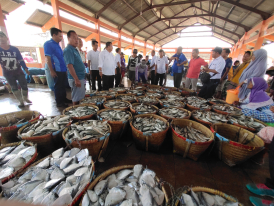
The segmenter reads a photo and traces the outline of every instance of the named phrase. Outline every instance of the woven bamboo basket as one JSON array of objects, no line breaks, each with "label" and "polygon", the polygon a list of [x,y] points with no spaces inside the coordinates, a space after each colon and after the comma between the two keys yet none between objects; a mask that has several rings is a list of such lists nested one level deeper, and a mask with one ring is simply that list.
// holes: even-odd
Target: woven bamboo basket
[{"label": "woven bamboo basket", "polygon": [[179,88],[179,90],[177,91],[181,92],[182,96],[188,96],[196,93],[195,92],[195,91],[190,89],[184,88]]},{"label": "woven bamboo basket", "polygon": [[[153,101],[151,102],[144,102],[144,103],[157,106],[159,102],[160,101],[156,98],[152,97],[149,97],[153,99]],[[138,96],[137,99],[137,103],[143,103],[141,99],[140,98],[146,97],[144,96]]]},{"label": "woven bamboo basket", "polygon": [[[159,93],[155,93],[148,92],[144,95],[147,96],[149,96],[154,97],[158,99],[160,99],[164,98],[164,95]],[[158,97],[153,96],[149,95],[151,94],[155,95],[154,94]]]},{"label": "woven bamboo basket", "polygon": [[174,91],[178,91],[178,88],[174,87],[162,87],[162,90],[167,92],[167,91],[171,92]]},{"label": "woven bamboo basket", "polygon": [[[22,140],[25,140],[36,144],[39,152],[41,155],[46,156],[50,154],[56,150],[61,147],[65,147],[66,145],[63,139],[62,138],[62,133],[65,128],[64,126],[64,128],[58,131],[46,134],[41,136],[23,137]],[[22,131],[27,127],[33,124],[35,124],[40,120],[36,120],[26,125],[19,129],[18,134],[18,136],[21,135]],[[71,123],[71,122],[66,126],[67,128]],[[61,115],[61,117],[64,117],[66,115]]]},{"label": "woven bamboo basket", "polygon": [[[142,114],[140,115],[136,115],[132,122],[131,120],[130,125],[132,129],[132,135],[135,142],[136,148],[141,150],[148,151],[159,151],[160,148],[166,137],[167,132],[169,128],[169,124],[167,120],[164,118],[160,116],[153,114]],[[133,125],[133,123],[134,119],[138,118],[139,117],[153,117],[157,119],[159,119],[166,123],[167,126],[165,130],[160,132],[154,133],[148,133],[142,132],[136,129]]]},{"label": "woven bamboo basket", "polygon": [[118,93],[116,91],[115,95],[107,96],[106,96],[101,95],[105,93],[109,91],[97,91],[95,95],[96,96],[101,96],[106,98],[106,100],[108,100],[115,99]]},{"label": "woven bamboo basket", "polygon": [[41,82],[45,85],[47,85],[47,81],[46,76],[40,76],[40,78]]},{"label": "woven bamboo basket", "polygon": [[[227,115],[231,113],[227,112],[215,109],[214,107],[215,105],[219,105],[221,104],[216,104],[212,106],[212,111],[213,111],[217,113]],[[236,110],[241,111],[241,109],[234,107]]]},{"label": "woven bamboo basket", "polygon": [[[160,101],[169,100],[167,99],[162,99],[160,100],[158,99],[160,107],[161,108],[171,107],[168,105],[166,105]],[[181,101],[176,101],[181,103],[181,106],[175,107],[178,108],[185,108],[185,103]],[[173,107],[175,106],[170,106]]]},{"label": "woven bamboo basket", "polygon": [[[162,88],[149,88],[145,91],[148,93],[157,93],[162,94],[163,92],[164,91],[160,89]],[[156,89],[160,91],[155,91],[151,89]]]},{"label": "woven bamboo basket", "polygon": [[35,83],[38,84],[42,84],[42,82],[39,76],[32,75],[32,77]]},{"label": "woven bamboo basket", "polygon": [[[87,140],[83,141],[73,141],[66,139],[65,134],[69,131],[69,127],[65,128],[62,134],[63,139],[66,143],[74,148],[84,149],[88,149],[89,151],[89,153],[95,161],[98,159],[102,156],[103,156],[107,148],[109,140],[109,136],[111,132],[111,127],[108,123],[107,125],[109,129],[109,133],[103,136],[98,139]],[[80,123],[78,122],[74,124],[78,125]]]},{"label": "woven bamboo basket", "polygon": [[103,111],[114,110],[119,110],[124,111],[126,110],[116,109],[103,109],[97,112],[97,119],[103,121],[107,121],[108,123],[111,127],[111,131],[110,138],[114,140],[118,139],[123,133],[127,128],[128,126],[128,122],[132,119],[132,115],[131,112],[127,111],[126,111],[130,116],[130,118],[128,120],[124,121],[112,121],[101,118],[100,115]]},{"label": "woven bamboo basket", "polygon": [[[35,150],[36,149],[35,153],[29,161],[21,168],[13,173],[9,176],[1,180],[2,185],[3,184],[7,182],[18,174],[22,171],[24,170],[36,160],[38,154],[37,153],[37,146],[34,144],[30,142],[25,142],[24,145],[27,146],[35,146]],[[8,147],[17,146],[21,144],[21,142],[15,142],[17,143],[12,143],[0,146],[0,150],[2,150],[4,148]]]},{"label": "woven bamboo basket", "polygon": [[[103,108],[103,104],[106,100],[106,98],[101,96],[91,96],[93,97],[89,96],[87,97],[85,97],[82,101],[81,99],[80,104],[88,104],[97,106],[99,109]],[[84,103],[84,100],[87,99],[91,99],[93,98],[97,99],[95,98],[103,98],[103,101],[102,102],[92,103]]]},{"label": "woven bamboo basket", "polygon": [[[252,133],[258,132],[256,129],[244,126],[233,122],[233,126],[234,124],[235,126],[240,127],[249,131],[254,132]],[[255,119],[253,120],[262,124],[266,127],[269,126],[267,124],[259,120]]]},{"label": "woven bamboo basket", "polygon": [[135,103],[136,101],[136,95],[130,94],[119,94],[115,97],[117,98],[115,99],[122,100],[121,97],[124,96],[133,96],[134,98],[134,100],[126,101],[130,103]]},{"label": "woven bamboo basket", "polygon": [[[224,198],[225,199],[232,202],[238,202],[238,206],[243,206],[243,204],[239,203],[237,199],[220,191],[214,189],[203,187],[198,186],[190,188],[183,192],[183,193],[188,194],[186,193],[190,193],[191,188],[193,192],[203,192],[208,193],[213,195],[217,195]],[[179,200],[177,200],[175,204],[177,206],[180,204]]]},{"label": "woven bamboo basket", "polygon": [[151,89],[157,89],[155,88],[160,89],[161,89],[161,86],[157,85],[153,85],[149,84],[151,85],[146,86]]},{"label": "woven bamboo basket", "polygon": [[180,93],[182,92],[174,91],[164,91],[163,95],[164,93],[164,95],[173,94],[179,96],[183,95]]},{"label": "woven bamboo basket", "polygon": [[220,160],[221,160],[225,163],[230,166],[234,166],[244,162],[256,154],[264,149],[264,141],[258,136],[247,130],[238,127],[233,125],[225,124],[214,124],[213,127],[216,136],[215,151],[218,155]]},{"label": "woven bamboo basket", "polygon": [[95,93],[92,89],[93,92],[87,91],[86,90],[85,97],[91,97],[96,96],[96,92],[97,94],[96,90]]},{"label": "woven bamboo basket", "polygon": [[[196,161],[197,161],[199,157],[203,154],[213,141],[214,140],[214,136],[210,129],[199,123],[194,121],[182,119],[176,119],[171,122],[171,126],[173,143],[173,152],[178,154],[183,155],[184,158],[188,157]],[[206,142],[200,142],[189,140],[175,132],[174,128],[175,126],[184,127],[189,126],[200,131],[205,135],[210,138],[210,140]]]},{"label": "woven bamboo basket", "polygon": [[130,93],[131,90],[129,90],[125,93],[137,96],[144,96],[146,92],[144,90],[140,90],[141,92],[140,93],[142,94]]},{"label": "woven bamboo basket", "polygon": [[[191,104],[186,104],[186,108],[191,111],[197,110],[201,110],[201,109],[190,105]],[[211,106],[207,109],[203,109],[205,111],[209,111],[213,108]]]},{"label": "woven bamboo basket", "polygon": [[146,84],[138,83],[138,86],[137,86],[132,89],[141,90],[145,91],[146,89],[147,86],[148,88],[148,84]]},{"label": "woven bamboo basket", "polygon": [[109,91],[113,92],[117,92],[118,94],[122,94],[126,93],[127,89],[125,87],[124,89],[120,91],[116,91],[114,88],[110,88]]},{"label": "woven bamboo basket", "polygon": [[[168,107],[170,108],[174,108],[184,111],[188,113],[188,116],[187,116],[181,119],[189,119],[190,119],[191,115],[191,112],[185,109],[181,108],[173,107]],[[167,120],[170,120],[179,119],[181,118],[174,118],[166,116],[162,114],[160,114],[160,109],[158,112],[159,115]],[[163,109],[165,109],[164,107]]]},{"label": "woven bamboo basket", "polygon": [[[76,120],[76,121],[80,120],[84,120],[95,119],[96,117],[96,113],[93,114],[80,117],[71,117],[72,120]],[[82,104],[80,105],[72,106],[67,108],[63,110],[63,115],[65,115],[65,112],[73,108],[78,107],[86,106],[93,107],[98,110],[97,111],[98,113],[99,109],[97,106],[88,104]]]},{"label": "woven bamboo basket", "polygon": [[[0,115],[0,124],[1,144],[6,144],[20,141],[17,137],[17,133],[19,129],[30,122],[34,121],[38,119],[39,119],[40,113],[36,111],[21,111],[17,112],[14,112]],[[11,121],[16,123],[15,119],[16,121],[15,117],[21,119],[26,119],[26,122],[24,122],[14,126],[7,126],[9,125]]]},{"label": "woven bamboo basket", "polygon": [[125,110],[129,110],[129,109],[131,105],[131,103],[127,101],[119,100],[109,100],[105,102],[104,101],[103,107],[106,109],[114,109],[110,107],[108,107],[105,105],[107,102],[116,101],[120,101],[126,103],[130,104],[129,105],[128,107],[123,107],[118,109]]},{"label": "woven bamboo basket", "polygon": [[[159,110],[158,107],[154,106],[155,105],[150,105],[150,106],[155,109],[155,111],[151,113],[144,113],[136,111],[133,107],[142,104],[140,103],[133,103],[130,108],[131,113],[135,115],[142,114],[157,114],[158,110]],[[149,105],[149,104],[143,104],[145,105]]]},{"label": "woven bamboo basket", "polygon": [[217,103],[213,101],[209,101],[209,102],[211,105],[220,104],[229,104],[223,100],[219,99],[215,99],[219,102],[221,103]]},{"label": "woven bamboo basket", "polygon": [[[93,180],[92,182],[87,189],[87,190],[91,190],[96,186],[98,182],[105,179],[112,174],[114,174],[122,170],[127,169],[133,169],[134,165],[124,165],[122,166],[114,167],[106,171]],[[164,187],[165,186],[161,186],[161,188],[163,192],[165,195],[165,201],[168,202],[168,196],[166,191]],[[156,180],[160,185],[160,180],[156,175]],[[84,195],[83,196],[81,200],[81,204],[80,202],[79,206],[82,206],[82,202]],[[164,202],[163,205],[165,204]]]}]

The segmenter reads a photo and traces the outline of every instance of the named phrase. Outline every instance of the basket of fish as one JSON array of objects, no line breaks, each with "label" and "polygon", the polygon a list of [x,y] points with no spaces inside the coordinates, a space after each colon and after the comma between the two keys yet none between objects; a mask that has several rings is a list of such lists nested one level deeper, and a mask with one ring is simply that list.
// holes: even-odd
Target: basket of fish
[{"label": "basket of fish", "polygon": [[87,97],[80,101],[80,104],[89,104],[99,106],[97,107],[101,108],[103,104],[106,100],[106,99],[107,98],[98,96],[94,96],[92,97]]},{"label": "basket of fish", "polygon": [[124,87],[118,87],[114,88],[110,88],[109,91],[112,92],[118,92],[116,93],[120,94],[126,93],[127,89]]},{"label": "basket of fish", "polygon": [[186,206],[193,205],[206,205],[211,206],[215,205],[222,206],[244,206],[240,203],[239,203],[237,199],[220,191],[214,189],[203,187],[202,187],[196,186],[198,187],[187,188],[183,193],[179,195],[181,200],[177,200],[175,206],[182,205],[188,205]]},{"label": "basket of fish", "polygon": [[181,93],[177,91],[165,91],[165,89],[163,93],[164,95],[173,94],[174,95],[181,96]]},{"label": "basket of fish", "polygon": [[213,97],[213,98],[208,99],[208,101],[211,105],[220,104],[227,104],[226,101],[219,99],[217,99]]},{"label": "basket of fish", "polygon": [[17,137],[17,133],[19,129],[30,122],[34,121],[38,119],[39,119],[40,113],[36,111],[18,111],[20,112],[16,112],[8,113],[0,115],[0,141],[2,145],[20,141]]},{"label": "basket of fish", "polygon": [[131,112],[119,109],[102,109],[104,110],[100,110],[97,114],[97,119],[99,120],[106,121],[110,124],[111,128],[111,139],[118,139],[123,133],[127,128],[129,120],[130,121],[132,117],[132,116]]},{"label": "basket of fish", "polygon": [[179,90],[177,91],[182,92],[180,93],[184,96],[194,95],[195,97],[196,93],[194,90],[193,90],[185,88],[179,88]]},{"label": "basket of fish", "polygon": [[159,93],[155,93],[147,92],[145,95],[145,96],[152,97],[159,99],[165,98],[164,97],[164,95]]},{"label": "basket of fish", "polygon": [[140,103],[150,104],[155,105],[157,106],[159,102],[159,100],[157,98],[148,96],[139,96],[141,97],[137,97],[137,102]]},{"label": "basket of fish", "polygon": [[115,167],[108,170],[103,173],[95,179],[93,181],[88,188],[81,201],[80,206],[97,205],[104,205],[108,206],[112,205],[131,206],[144,205],[142,206],[156,205],[161,206],[168,202],[168,197],[164,187],[160,183],[160,179],[157,177],[155,172],[149,169],[145,169],[142,165],[125,165],[123,166]]},{"label": "basket of fish", "polygon": [[135,90],[141,90],[145,91],[147,86],[141,85],[139,85],[133,88]]},{"label": "basket of fish", "polygon": [[21,201],[37,205],[69,205],[71,206],[76,205],[89,186],[95,171],[95,167],[91,157],[89,154],[87,149],[81,149],[75,148],[65,151],[65,148],[60,148],[52,153],[52,154],[36,162],[2,186],[2,196],[7,199]]},{"label": "basket of fish", "polygon": [[239,115],[243,114],[242,113],[241,109],[237,108],[233,106],[231,106],[227,104],[216,104],[212,106],[212,110],[217,113],[224,114]]},{"label": "basket of fish", "polygon": [[171,99],[161,99],[160,101],[159,99],[160,108],[171,107],[184,108],[185,106],[186,105],[182,102],[177,100]]},{"label": "basket of fish", "polygon": [[243,114],[239,116],[229,116],[229,122],[230,122],[234,125],[248,130],[252,132],[258,132],[265,127],[267,127],[267,125],[263,122],[253,118],[246,116]]},{"label": "basket of fish", "polygon": [[19,129],[18,134],[18,138],[35,143],[40,153],[45,156],[48,155],[58,148],[65,146],[65,143],[62,138],[62,132],[66,127],[70,125],[71,121],[71,119],[69,116],[61,115],[60,116],[43,118],[30,123],[26,125]]},{"label": "basket of fish", "polygon": [[135,103],[136,101],[136,95],[130,94],[118,94],[116,98],[119,100],[125,101],[131,103]]},{"label": "basket of fish", "polygon": [[196,121],[197,121],[206,126],[211,127],[213,124],[218,123],[227,123],[228,121],[228,115],[225,115],[209,111],[194,110],[193,112],[192,110],[192,118]]},{"label": "basket of fish", "polygon": [[104,153],[107,147],[109,139],[109,136],[111,132],[111,128],[107,121],[93,120],[87,120],[85,121],[80,121],[71,125],[63,131],[63,138],[67,143],[69,145],[75,148],[88,149],[90,154],[94,160],[96,160],[100,158]]},{"label": "basket of fish", "polygon": [[140,90],[135,89],[131,90],[127,90],[127,94],[132,94],[136,96],[142,96],[146,93],[145,92],[144,90]]},{"label": "basket of fish", "polygon": [[63,110],[63,115],[67,115],[71,117],[72,120],[88,120],[96,117],[96,113],[100,110],[99,109],[97,106],[88,104],[82,104],[80,105],[72,106],[67,108]]},{"label": "basket of fish", "polygon": [[179,95],[173,94],[166,94],[165,97],[167,99],[171,99],[175,101],[184,101],[185,99],[185,97]]},{"label": "basket of fish", "polygon": [[219,158],[221,160],[225,163],[230,166],[234,166],[240,164],[244,162],[256,154],[264,149],[264,141],[260,137],[253,133],[249,131],[239,127],[233,125],[227,124],[222,124],[218,123],[213,125],[213,130],[214,128],[216,138],[215,147],[215,151]]},{"label": "basket of fish", "polygon": [[21,141],[21,142],[12,143],[0,146],[0,172],[0,182],[3,184],[7,182],[10,179],[14,177],[19,173],[29,166],[33,162],[34,162],[37,156],[37,150],[36,145],[30,142]]},{"label": "basket of fish", "polygon": [[159,115],[163,117],[168,120],[173,119],[189,119],[191,116],[191,112],[187,110],[182,108],[170,107],[166,107],[164,108],[163,108],[158,111]]},{"label": "basket of fish", "polygon": [[87,90],[85,93],[85,97],[90,97],[95,96],[97,91],[95,90]]},{"label": "basket of fish", "polygon": [[130,108],[130,110],[132,113],[133,114],[156,114],[158,111],[158,107],[154,106],[154,105],[139,103],[133,103]]},{"label": "basket of fish", "polygon": [[131,120],[130,125],[132,129],[132,135],[135,142],[136,148],[141,150],[148,151],[159,151],[160,148],[166,137],[167,132],[169,128],[169,124],[167,120],[164,118],[160,116],[153,114],[142,114],[140,115],[136,115],[132,121]]},{"label": "basket of fish", "polygon": [[118,93],[117,92],[105,91],[97,91],[95,95],[96,96],[101,96],[106,98],[106,100],[110,100],[115,98]]},{"label": "basket of fish", "polygon": [[162,87],[162,90],[168,92],[166,91],[170,92],[174,91],[178,91],[178,88],[174,87]]},{"label": "basket of fish", "polygon": [[201,110],[210,111],[212,107],[206,102],[208,101],[204,99],[199,97],[193,96],[189,96],[191,97],[187,97],[186,100],[187,105],[187,109],[191,111],[196,110]]},{"label": "basket of fish", "polygon": [[130,104],[131,106],[130,102],[119,100],[110,100],[106,101],[103,105],[105,109],[116,109],[129,110]]},{"label": "basket of fish", "polygon": [[158,85],[149,84],[148,87],[149,89],[153,89],[158,88],[156,89],[161,89],[162,87]]},{"label": "basket of fish", "polygon": [[147,88],[146,92],[147,90],[147,93],[157,93],[162,94],[163,92],[164,91],[160,89],[162,88],[149,88],[151,87]]},{"label": "basket of fish", "polygon": [[189,120],[183,119],[174,119],[171,123],[172,136],[173,144],[173,152],[178,154],[183,155],[184,158],[188,157],[196,161],[197,161],[200,156],[201,155],[205,152],[208,147],[210,146],[214,139],[214,136],[210,129],[209,129],[205,126],[197,122]]}]

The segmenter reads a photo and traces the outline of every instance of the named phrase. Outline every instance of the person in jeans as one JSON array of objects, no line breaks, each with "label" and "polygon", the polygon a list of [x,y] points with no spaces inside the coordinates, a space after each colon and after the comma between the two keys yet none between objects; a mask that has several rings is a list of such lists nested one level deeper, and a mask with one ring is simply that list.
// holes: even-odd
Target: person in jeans
[{"label": "person in jeans", "polygon": [[208,64],[205,60],[200,57],[199,56],[199,50],[197,49],[193,49],[192,53],[192,57],[193,57],[190,61],[189,65],[189,69],[188,69],[186,77],[185,86],[188,89],[190,89],[190,84],[192,89],[192,90],[196,91],[197,89],[197,84],[199,76],[201,70],[201,66],[207,66]]},{"label": "person in jeans", "polygon": [[114,81],[114,77],[116,73],[116,68],[117,64],[116,64],[114,55],[112,53],[113,47],[111,42],[108,42],[107,41],[105,50],[100,53],[99,58],[99,71],[101,78],[102,76],[103,84],[103,90],[109,90],[109,88],[113,88]]},{"label": "person in jeans", "polygon": [[182,48],[181,46],[177,48],[177,53],[170,58],[170,60],[174,60],[173,67],[172,65],[173,75],[174,83],[174,87],[179,88],[182,80],[184,69],[184,64],[187,63],[187,60],[185,56],[182,52]]},{"label": "person in jeans", "polygon": [[133,54],[134,55],[130,56],[128,63],[127,68],[129,72],[129,78],[131,82],[132,86],[135,82],[135,77],[136,67],[139,62],[139,57],[137,55],[138,52],[137,49],[135,49],[133,50]]},{"label": "person in jeans", "polygon": [[156,75],[155,70],[155,65],[156,61],[155,50],[152,50],[151,53],[152,58],[150,64],[149,68],[148,68],[150,72],[151,80],[151,84],[155,84],[155,79]]},{"label": "person in jeans", "polygon": [[136,72],[135,77],[136,75],[136,81],[140,82],[141,79],[142,81],[142,83],[146,83],[147,81],[147,72],[148,66],[146,65],[146,61],[144,58],[141,62],[141,64],[139,64],[136,68]]},{"label": "person in jeans", "polygon": [[121,81],[121,50],[120,48],[116,48],[116,50],[115,61],[117,66],[116,67],[115,82],[115,87],[118,87],[120,85]]},{"label": "person in jeans", "polygon": [[159,55],[160,55],[156,60],[155,66],[155,70],[156,76],[155,85],[158,85],[158,81],[160,86],[163,86],[163,82],[165,74],[168,72],[168,60],[166,56],[164,56],[164,52],[161,48],[161,50],[159,50]]},{"label": "person in jeans", "polygon": [[67,47],[64,50],[64,57],[66,64],[68,68],[68,78],[69,84],[72,90],[72,95],[71,93],[73,105],[75,105],[79,104],[79,101],[83,99],[85,96],[85,82],[86,84],[85,75],[85,66],[79,53],[77,49],[78,41],[78,36],[75,31],[71,30],[67,33],[68,43]]},{"label": "person in jeans", "polygon": [[[32,103],[28,98],[28,91],[27,82],[25,78],[25,76],[21,68],[22,67],[28,75],[30,74],[26,65],[20,52],[16,47],[9,45],[8,40],[8,39],[5,33],[1,32],[0,33],[0,64],[2,68],[4,76],[11,87],[11,89],[14,95],[19,102],[18,108],[19,107],[24,107],[24,101],[27,103]],[[21,85],[21,91],[18,90],[18,87],[17,82],[18,80],[20,87]]]},{"label": "person in jeans", "polygon": [[62,41],[63,37],[62,31],[56,28],[51,28],[50,31],[52,38],[44,44],[44,50],[47,64],[49,68],[50,72],[50,74],[54,80],[54,90],[55,98],[57,105],[57,107],[68,107],[67,103],[72,103],[72,101],[66,98],[67,73],[67,69],[65,61],[64,62],[63,52],[59,44]]},{"label": "person in jeans", "polygon": [[207,65],[203,71],[205,72],[209,72],[209,74],[211,77],[208,83],[203,84],[203,85],[198,95],[199,97],[207,99],[210,98],[212,98],[215,93],[216,89],[220,82],[222,72],[223,72],[225,65],[225,61],[221,55],[222,51],[222,48],[218,47],[216,47],[216,48],[212,50],[212,56],[214,59],[207,68]]},{"label": "person in jeans", "polygon": [[100,52],[98,50],[98,42],[96,41],[92,41],[92,50],[88,52],[87,57],[88,62],[88,66],[92,82],[92,90],[96,90],[96,78],[98,82],[98,91],[101,91],[101,76],[99,74],[99,56]]}]

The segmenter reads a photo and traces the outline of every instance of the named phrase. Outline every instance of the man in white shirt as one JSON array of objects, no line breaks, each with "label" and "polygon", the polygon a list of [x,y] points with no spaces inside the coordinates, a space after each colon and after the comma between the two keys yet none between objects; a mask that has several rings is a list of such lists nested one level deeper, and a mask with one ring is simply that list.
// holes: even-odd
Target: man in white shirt
[{"label": "man in white shirt", "polygon": [[121,81],[121,50],[120,48],[116,48],[116,52],[115,59],[116,67],[115,82],[115,87],[118,87]]},{"label": "man in white shirt", "polygon": [[90,75],[92,82],[92,90],[96,90],[96,79],[97,77],[98,85],[98,91],[101,91],[101,76],[99,74],[99,57],[100,51],[98,51],[98,42],[96,41],[92,41],[92,47],[93,49],[87,53],[88,67],[90,70]]},{"label": "man in white shirt", "polygon": [[114,55],[112,53],[113,47],[111,42],[108,42],[107,41],[105,50],[100,53],[99,58],[99,73],[102,78],[103,82],[103,90],[109,90],[109,88],[113,88],[114,81],[114,77],[116,73],[116,68],[117,64],[116,64]]},{"label": "man in white shirt", "polygon": [[149,68],[151,79],[151,84],[154,84],[155,82],[155,74],[156,76],[155,71],[155,60],[156,62],[155,50],[152,50],[151,53],[152,58],[150,64]]},{"label": "man in white shirt", "polygon": [[205,72],[209,72],[209,74],[211,77],[209,82],[208,83],[204,83],[203,86],[200,91],[198,96],[206,99],[211,98],[212,98],[214,94],[219,83],[220,83],[221,75],[226,64],[224,59],[221,55],[222,51],[222,48],[218,47],[216,47],[216,48],[212,50],[212,56],[214,59],[209,65],[209,66],[204,69]]},{"label": "man in white shirt", "polygon": [[[156,76],[155,85],[158,85],[158,81],[161,87],[163,84],[163,80],[165,76],[165,72],[166,74],[168,70],[168,60],[166,56],[164,56],[164,51],[162,49],[159,51],[159,55],[161,55],[156,59],[155,66],[155,70]],[[160,83],[159,81],[160,80]]]}]

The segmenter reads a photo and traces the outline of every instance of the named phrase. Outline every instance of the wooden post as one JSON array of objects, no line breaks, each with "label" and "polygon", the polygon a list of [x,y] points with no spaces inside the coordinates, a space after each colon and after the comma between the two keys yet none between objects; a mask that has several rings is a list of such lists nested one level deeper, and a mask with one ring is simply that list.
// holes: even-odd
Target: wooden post
[{"label": "wooden post", "polygon": [[143,53],[145,58],[147,51],[147,42],[144,43],[144,48]]},{"label": "wooden post", "polygon": [[258,38],[255,45],[254,50],[256,50],[260,49],[263,43],[264,39],[264,37],[260,37],[263,32],[264,32],[265,28],[265,20],[264,20],[261,25],[261,29],[260,27]]},{"label": "wooden post", "polygon": [[98,43],[98,48],[100,52],[102,50],[101,46],[100,35],[100,22],[98,21],[96,22],[95,23],[95,28],[97,31],[96,40]]},{"label": "wooden post", "polygon": [[118,48],[122,49],[121,48],[121,30],[119,30],[118,35]]},{"label": "wooden post", "polygon": [[[52,0],[51,3],[53,10],[53,15],[55,18],[55,27],[61,30],[62,32],[62,27],[61,20],[59,12],[59,0]],[[63,39],[60,43],[61,48],[64,49],[65,47],[64,41]]]}]

